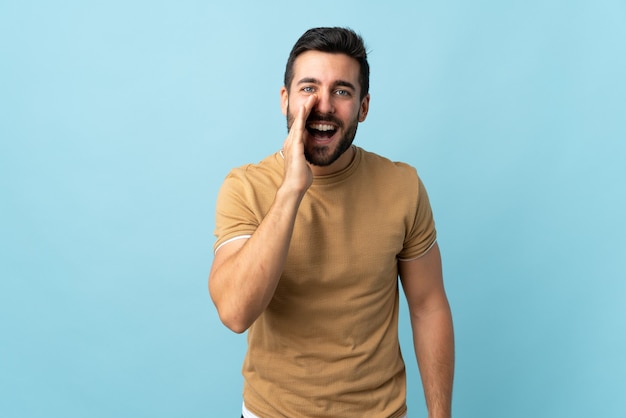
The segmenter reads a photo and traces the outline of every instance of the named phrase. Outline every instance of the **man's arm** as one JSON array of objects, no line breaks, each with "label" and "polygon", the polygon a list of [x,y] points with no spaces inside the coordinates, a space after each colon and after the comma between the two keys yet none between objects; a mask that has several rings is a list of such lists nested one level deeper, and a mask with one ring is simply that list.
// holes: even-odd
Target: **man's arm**
[{"label": "man's arm", "polygon": [[399,262],[399,272],[402,284],[408,303],[412,327],[414,347],[422,381],[428,412],[429,418],[449,418],[451,414],[451,407],[454,366],[454,338],[451,312],[445,292],[443,282],[440,252],[437,243],[422,257],[412,260]]},{"label": "man's arm", "polygon": [[224,245],[216,252],[209,278],[209,291],[221,319],[226,326],[237,333],[244,332],[267,307],[273,296],[283,270],[290,243],[296,216],[301,200],[313,181],[312,173],[304,157],[303,135],[307,118],[318,97],[312,95],[299,112],[283,145],[283,151],[285,162],[285,171],[283,181],[276,194],[273,204],[255,232],[249,239],[236,240]]}]

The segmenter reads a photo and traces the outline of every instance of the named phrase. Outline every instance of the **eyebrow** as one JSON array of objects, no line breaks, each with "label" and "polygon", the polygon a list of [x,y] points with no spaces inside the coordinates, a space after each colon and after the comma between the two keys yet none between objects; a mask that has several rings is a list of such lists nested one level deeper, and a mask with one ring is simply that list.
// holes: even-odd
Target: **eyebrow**
[{"label": "eyebrow", "polygon": [[[356,91],[356,87],[351,83],[347,81],[343,80],[337,80],[333,83],[333,87],[346,87]],[[308,77],[302,78],[304,79],[299,80],[297,84],[305,84],[309,83],[316,84],[321,84],[321,82],[317,79]]]}]

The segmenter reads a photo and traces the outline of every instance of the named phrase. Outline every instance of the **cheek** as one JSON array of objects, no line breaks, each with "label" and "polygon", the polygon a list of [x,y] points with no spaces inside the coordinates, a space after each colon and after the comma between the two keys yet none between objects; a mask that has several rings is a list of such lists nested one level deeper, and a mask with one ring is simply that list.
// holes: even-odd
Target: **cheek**
[{"label": "cheek", "polygon": [[355,107],[351,109],[350,108],[350,112],[346,114],[346,115],[345,119],[350,122],[359,121],[361,121],[362,116],[360,107]]}]

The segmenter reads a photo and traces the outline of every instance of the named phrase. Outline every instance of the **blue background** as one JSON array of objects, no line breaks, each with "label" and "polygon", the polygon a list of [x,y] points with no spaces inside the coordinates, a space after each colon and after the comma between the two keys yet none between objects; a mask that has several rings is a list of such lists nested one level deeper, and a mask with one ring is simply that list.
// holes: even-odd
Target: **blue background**
[{"label": "blue background", "polygon": [[[288,51],[304,29],[325,25],[349,26],[363,34],[371,52],[371,109],[356,138],[357,145],[416,166],[427,186],[436,215],[448,293],[455,317],[457,352],[454,410],[456,417],[623,417],[626,412],[626,245],[624,241],[626,204],[626,3],[622,1],[488,1],[340,2],[80,1],[3,1],[0,7],[0,415],[4,417],[237,417],[241,407],[241,366],[246,340],[222,327],[207,292],[206,280],[212,260],[214,205],[218,188],[229,168],[258,160],[280,148],[286,133],[278,95]],[[411,418],[426,416],[404,304],[400,337],[407,362]]]}]

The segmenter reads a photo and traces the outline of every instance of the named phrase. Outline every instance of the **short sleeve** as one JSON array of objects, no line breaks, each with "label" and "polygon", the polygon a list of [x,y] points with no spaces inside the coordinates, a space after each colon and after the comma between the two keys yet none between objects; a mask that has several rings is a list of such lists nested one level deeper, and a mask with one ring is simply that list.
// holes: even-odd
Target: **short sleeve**
[{"label": "short sleeve", "polygon": [[401,260],[409,260],[417,258],[425,254],[436,242],[436,231],[434,219],[427,192],[423,183],[418,176],[417,185],[416,204],[412,220],[409,224],[402,251],[397,258]]},{"label": "short sleeve", "polygon": [[249,237],[257,228],[260,222],[257,216],[251,208],[246,195],[249,194],[249,186],[245,178],[239,170],[234,170],[229,173],[221,187],[217,197],[215,227],[214,234],[216,238],[213,249],[215,251],[224,243],[233,239]]}]

